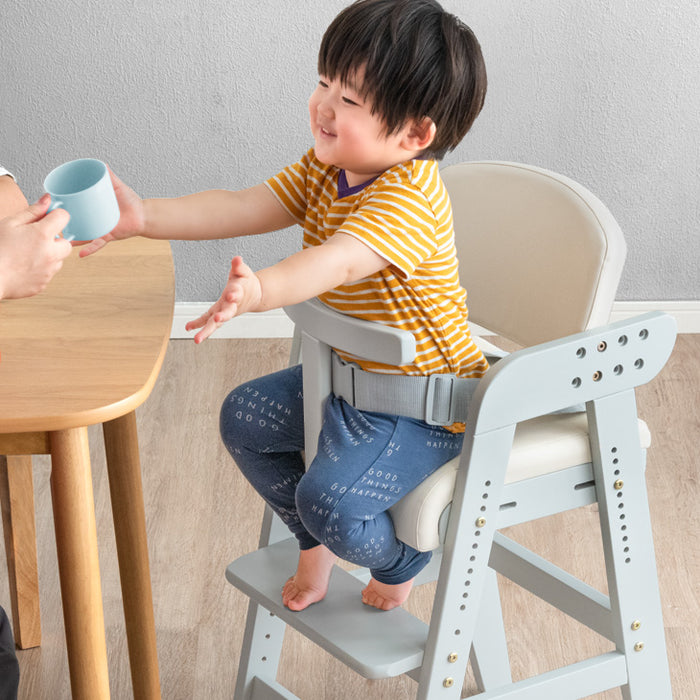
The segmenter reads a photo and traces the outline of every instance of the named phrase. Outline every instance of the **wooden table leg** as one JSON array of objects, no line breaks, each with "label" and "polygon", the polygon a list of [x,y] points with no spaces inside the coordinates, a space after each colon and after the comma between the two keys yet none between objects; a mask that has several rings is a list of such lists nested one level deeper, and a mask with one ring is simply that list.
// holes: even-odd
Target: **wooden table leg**
[{"label": "wooden table leg", "polygon": [[103,611],[92,482],[87,427],[54,432],[50,434],[52,461],[51,489],[68,658],[73,700],[102,700],[110,697]]},{"label": "wooden table leg", "polygon": [[133,686],[135,700],[157,700],[161,698],[149,561],[146,533],[146,526],[137,430],[135,414],[132,412],[103,425],[113,514]]},{"label": "wooden table leg", "polygon": [[41,645],[41,631],[36,537],[31,456],[0,456],[0,496],[5,542],[14,636],[17,645],[21,650]]}]

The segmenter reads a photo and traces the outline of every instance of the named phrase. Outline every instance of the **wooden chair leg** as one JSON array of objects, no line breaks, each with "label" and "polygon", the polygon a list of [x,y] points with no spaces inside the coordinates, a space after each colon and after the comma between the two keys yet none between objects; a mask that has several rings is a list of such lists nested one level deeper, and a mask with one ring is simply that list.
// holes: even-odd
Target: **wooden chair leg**
[{"label": "wooden chair leg", "polygon": [[103,424],[103,429],[118,558],[134,696],[135,700],[159,700],[161,695],[152,589],[146,531],[146,524],[136,418],[132,412]]},{"label": "wooden chair leg", "polygon": [[[250,600],[234,696],[235,700],[255,700],[259,698],[271,698],[291,700],[297,698],[276,681],[277,674],[286,625],[282,620]],[[270,508],[266,507],[262,525],[259,547],[263,547],[289,536],[289,531],[273,514]]]},{"label": "wooden chair leg", "polygon": [[15,644],[22,649],[40,646],[41,641],[40,609],[36,537],[31,456],[0,456],[0,502],[2,513]]},{"label": "wooden chair leg", "polygon": [[475,630],[470,659],[478,688],[482,691],[491,690],[512,683],[512,678],[497,578],[495,571],[489,568],[486,573],[481,603],[481,609]]},{"label": "wooden chair leg", "polygon": [[95,513],[87,427],[52,432],[50,436],[52,460],[51,487],[56,545],[69,671],[71,682],[73,700],[107,700],[110,696],[104,618],[100,577]]},{"label": "wooden chair leg", "polygon": [[634,391],[628,391],[595,402],[589,410],[591,421],[592,452],[611,607],[616,623],[616,647],[626,654],[629,683],[622,687],[623,700],[671,700],[672,694],[656,565],[644,469],[645,457],[639,445]]}]

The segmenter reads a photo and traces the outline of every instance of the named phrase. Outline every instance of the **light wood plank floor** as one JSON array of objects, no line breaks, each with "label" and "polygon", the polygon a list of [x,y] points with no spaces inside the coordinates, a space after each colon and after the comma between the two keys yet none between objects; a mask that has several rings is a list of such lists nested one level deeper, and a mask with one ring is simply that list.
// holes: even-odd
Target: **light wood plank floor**
[{"label": "light wood plank floor", "polygon": [[[155,393],[138,413],[163,698],[167,700],[216,700],[232,698],[248,600],[225,581],[224,570],[230,561],[256,546],[263,504],[235,468],[218,439],[218,408],[229,389],[244,380],[285,366],[289,348],[288,340],[212,340],[197,348],[189,341],[172,341]],[[638,392],[640,412],[652,428],[653,442],[648,458],[648,481],[675,700],[696,700],[700,695],[700,535],[700,493],[696,452],[699,441],[700,335],[680,336],[672,358],[661,376]],[[41,593],[43,640],[41,648],[19,652],[21,671],[20,699],[59,700],[70,697],[52,519],[48,460],[36,457],[34,470]],[[501,581],[514,677],[522,677],[606,648],[607,644],[506,581]],[[327,700],[412,698],[415,685],[408,679],[367,682],[291,631],[287,633],[281,680],[302,698]],[[119,700],[132,697],[107,480],[100,431],[91,428],[93,470],[112,697]],[[515,537],[602,588],[596,512],[591,507],[515,529]],[[424,619],[431,603],[431,587],[425,586],[413,592],[407,607]],[[9,608],[6,575],[0,574],[0,603]],[[620,698],[619,691],[610,691],[596,700]],[[473,690],[473,680],[466,678],[465,691]]]}]

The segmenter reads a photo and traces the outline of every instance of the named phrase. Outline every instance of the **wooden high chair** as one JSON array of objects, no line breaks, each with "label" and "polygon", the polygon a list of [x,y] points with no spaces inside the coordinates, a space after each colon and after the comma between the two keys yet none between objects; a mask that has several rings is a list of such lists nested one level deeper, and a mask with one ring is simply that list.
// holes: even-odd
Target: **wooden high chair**
[{"label": "wooden high chair", "polygon": [[[281,605],[282,584],[296,568],[298,545],[277,519],[266,513],[259,549],[234,561],[226,570],[227,579],[251,598],[235,696],[240,700],[296,697],[275,680],[285,624],[292,626],[368,679],[406,674],[417,681],[417,698],[459,699],[469,659],[483,700],[571,700],[620,686],[624,700],[670,700],[671,692],[644,476],[649,430],[637,416],[634,389],[659,373],[673,349],[676,323],[669,315],[654,313],[606,326],[625,257],[624,239],[609,210],[585,188],[565,177],[541,169],[512,163],[486,162],[451,166],[442,171],[453,204],[461,280],[468,290],[471,321],[525,348],[498,359],[480,382],[464,417],[467,425],[462,455],[443,466],[391,510],[399,538],[422,551],[439,548],[421,582],[434,572],[438,585],[428,626],[401,608],[382,613],[361,604],[362,574],[335,567],[327,598],[297,614]],[[612,641],[616,650],[518,682],[512,682],[496,580],[497,571]],[[307,463],[315,453],[323,400],[333,390],[331,357],[333,347],[374,360],[398,365],[410,361],[416,349],[412,334],[340,315],[315,300],[287,309],[300,331],[304,369],[305,438]],[[608,590],[607,596],[501,534],[501,528],[594,503],[599,507]],[[425,415],[445,410],[455,421],[462,417],[448,379],[440,378],[441,404],[426,395]]]}]

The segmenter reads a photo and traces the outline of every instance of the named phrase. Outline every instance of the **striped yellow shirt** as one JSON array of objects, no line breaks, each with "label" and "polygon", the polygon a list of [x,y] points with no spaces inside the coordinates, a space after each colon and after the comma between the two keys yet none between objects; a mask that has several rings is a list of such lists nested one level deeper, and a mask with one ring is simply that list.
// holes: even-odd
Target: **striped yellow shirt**
[{"label": "striped yellow shirt", "polygon": [[417,354],[413,363],[399,367],[370,362],[345,353],[339,353],[346,360],[355,362],[368,371],[417,375],[452,373],[465,377],[481,377],[489,365],[472,340],[467,321],[466,292],[459,282],[450,202],[435,161],[413,160],[395,166],[364,187],[339,192],[340,169],[317,161],[312,148],[302,159],[268,180],[267,184],[278,200],[303,228],[303,247],[320,245],[338,231],[354,236],[388,261],[390,265],[377,273],[356,282],[342,285],[321,295],[322,302],[342,313],[411,331],[416,338]]}]

